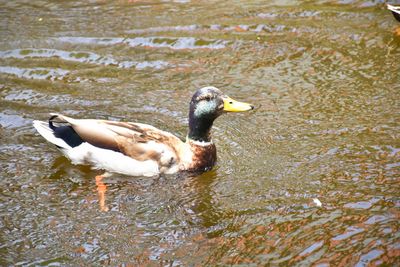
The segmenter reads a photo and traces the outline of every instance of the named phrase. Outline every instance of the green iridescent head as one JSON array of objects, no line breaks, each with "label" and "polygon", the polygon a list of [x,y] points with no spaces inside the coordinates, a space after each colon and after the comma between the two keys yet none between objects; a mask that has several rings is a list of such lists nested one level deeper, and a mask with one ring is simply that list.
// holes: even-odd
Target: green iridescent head
[{"label": "green iridescent head", "polygon": [[190,103],[189,120],[189,138],[194,140],[206,142],[210,141],[210,130],[214,120],[224,113],[229,112],[237,112],[250,110],[254,108],[253,106],[247,103],[239,102],[232,99],[225,95],[218,89],[215,87],[209,86],[197,90],[193,96]]}]

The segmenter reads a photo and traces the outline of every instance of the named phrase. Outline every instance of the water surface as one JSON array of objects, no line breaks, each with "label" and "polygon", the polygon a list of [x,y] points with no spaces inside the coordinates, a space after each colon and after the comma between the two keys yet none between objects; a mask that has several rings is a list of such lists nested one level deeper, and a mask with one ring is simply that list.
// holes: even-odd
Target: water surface
[{"label": "water surface", "polygon": [[[3,1],[0,5],[0,153],[2,175],[0,181],[0,265],[56,265],[191,266],[258,265],[337,266],[400,265],[399,217],[400,213],[400,106],[400,37],[392,33],[399,25],[379,1],[102,1],[44,1]],[[84,166],[74,166],[35,132],[31,124],[33,119],[48,119],[48,112],[60,112],[74,117],[137,121],[151,124],[185,138],[187,129],[188,102],[195,89],[212,84],[236,99],[255,104],[257,110],[244,114],[229,114],[216,120],[212,136],[218,148],[218,164],[212,171],[199,175],[174,175],[158,178],[112,176],[103,180],[107,188],[105,203],[108,212],[101,211],[95,176],[101,173]]]}]

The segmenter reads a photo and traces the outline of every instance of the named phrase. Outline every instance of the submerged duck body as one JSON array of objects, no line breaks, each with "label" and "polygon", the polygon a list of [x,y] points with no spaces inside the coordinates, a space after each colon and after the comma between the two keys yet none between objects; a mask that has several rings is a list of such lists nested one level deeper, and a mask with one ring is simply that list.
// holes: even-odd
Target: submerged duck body
[{"label": "submerged duck body", "polygon": [[75,119],[59,114],[52,114],[48,122],[34,120],[33,124],[37,131],[48,141],[57,146],[61,152],[75,164],[85,164],[90,165],[94,168],[127,175],[138,176],[152,176],[165,173],[170,174],[182,171],[205,171],[211,169],[216,164],[217,154],[215,145],[211,139],[210,130],[215,119],[226,112],[236,112],[250,110],[254,108],[249,104],[236,101],[224,95],[221,91],[214,87],[206,87],[196,91],[190,102],[189,121],[189,132],[185,142],[172,134],[143,123],[123,122],[89,119]]}]

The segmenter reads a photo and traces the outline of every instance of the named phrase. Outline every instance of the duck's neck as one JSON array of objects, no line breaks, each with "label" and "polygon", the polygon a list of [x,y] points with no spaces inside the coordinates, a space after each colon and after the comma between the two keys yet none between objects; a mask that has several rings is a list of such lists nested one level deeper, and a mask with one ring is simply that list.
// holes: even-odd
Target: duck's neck
[{"label": "duck's neck", "polygon": [[192,112],[190,112],[189,117],[189,129],[188,138],[195,141],[204,142],[211,142],[211,137],[210,132],[214,119],[204,118],[199,118],[195,116]]}]

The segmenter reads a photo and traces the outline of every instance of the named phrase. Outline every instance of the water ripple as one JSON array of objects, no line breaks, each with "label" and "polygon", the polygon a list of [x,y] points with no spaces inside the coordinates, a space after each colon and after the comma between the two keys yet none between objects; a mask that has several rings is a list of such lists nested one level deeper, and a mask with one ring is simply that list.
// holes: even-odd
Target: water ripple
[{"label": "water ripple", "polygon": [[[111,104],[111,101],[107,100],[100,101],[80,99],[73,98],[68,94],[60,94],[54,95],[46,94],[27,89],[22,90],[16,90],[4,91],[2,94],[4,100],[16,103],[25,103],[31,106],[39,106],[44,105],[48,107],[58,106],[65,105],[74,105],[88,107],[92,107],[98,105],[107,105]],[[0,125],[1,123],[1,113],[0,115]]]},{"label": "water ripple", "polygon": [[132,47],[139,47],[162,48],[168,48],[176,50],[185,49],[221,49],[226,47],[229,42],[224,40],[219,40],[199,39],[192,37],[179,37],[175,38],[171,37],[147,37],[125,38],[106,38],[84,37],[60,37],[55,39],[58,41],[76,44],[101,45],[109,45],[126,44]]},{"label": "water ripple", "polygon": [[273,23],[275,24],[246,24],[232,25],[228,26],[220,24],[202,25],[185,25],[171,26],[153,27],[141,29],[134,29],[126,31],[126,33],[131,34],[144,34],[148,33],[171,32],[188,32],[192,33],[195,32],[212,31],[235,32],[257,32],[255,33],[264,32],[280,32],[284,30],[293,30],[294,28],[279,24]]},{"label": "water ripple", "polygon": [[[7,128],[18,128],[24,126],[26,126],[29,122],[25,119],[20,116],[13,114],[8,114],[1,112],[0,113],[0,127]],[[1,148],[2,152],[4,148],[4,146],[3,145]]]},{"label": "water ripple", "polygon": [[154,61],[145,61],[141,62],[135,61],[118,61],[111,56],[102,56],[92,52],[80,51],[72,51],[74,52],[52,49],[14,49],[16,50],[0,51],[0,58],[14,58],[18,59],[35,58],[48,58],[55,57],[59,58],[63,60],[77,62],[93,64],[106,65],[112,65],[116,66],[120,68],[131,68],[133,67],[139,70],[147,68],[161,69],[166,67],[170,65],[168,62],[160,60]]},{"label": "water ripple", "polygon": [[311,18],[315,19],[334,18],[336,17],[349,19],[354,18],[355,15],[360,16],[364,18],[372,19],[372,14],[363,14],[345,11],[325,11],[305,10],[307,11],[288,12],[282,11],[284,12],[272,12],[258,13],[254,16],[265,19],[276,19],[280,18],[291,19],[298,19]]},{"label": "water ripple", "polygon": [[358,267],[362,267],[368,265],[369,265],[370,262],[380,257],[385,252],[382,250],[374,249],[365,254],[361,255],[359,262],[354,266]]},{"label": "water ripple", "polygon": [[317,242],[313,244],[300,253],[299,256],[304,256],[309,254],[322,247],[324,243],[324,241],[321,241]]},{"label": "water ripple", "polygon": [[334,241],[340,241],[348,238],[365,231],[363,228],[355,227],[356,226],[351,226],[349,227],[348,227],[346,232],[342,234],[336,236],[331,239]]},{"label": "water ripple", "polygon": [[375,198],[368,201],[361,201],[354,203],[348,203],[344,205],[345,208],[356,209],[368,209],[372,207],[374,203],[378,202],[380,200],[377,198]]},{"label": "water ripple", "polygon": [[20,78],[30,79],[49,80],[61,80],[65,78],[70,72],[70,71],[58,68],[23,68],[7,66],[0,66],[0,73],[11,74],[16,76]]}]

